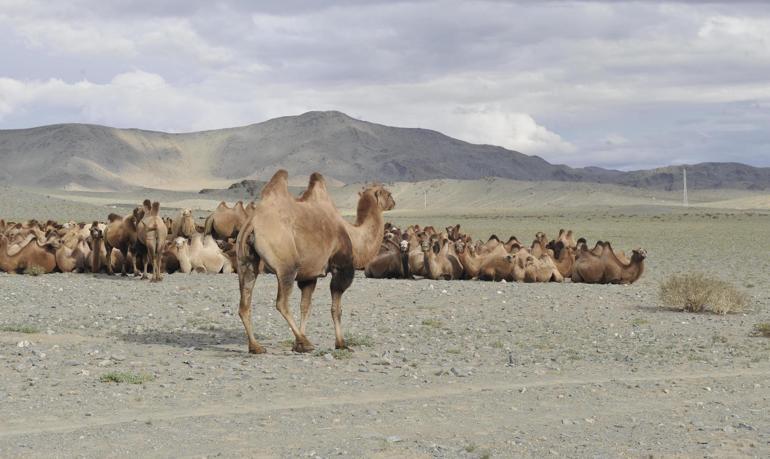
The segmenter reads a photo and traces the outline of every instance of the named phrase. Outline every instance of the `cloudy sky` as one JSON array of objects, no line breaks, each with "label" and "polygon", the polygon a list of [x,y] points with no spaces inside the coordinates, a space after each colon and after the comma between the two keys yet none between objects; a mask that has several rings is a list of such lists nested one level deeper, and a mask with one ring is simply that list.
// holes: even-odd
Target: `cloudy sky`
[{"label": "cloudy sky", "polygon": [[736,161],[770,167],[770,7],[766,1],[658,1],[503,1],[471,2],[314,0],[246,1],[68,1],[0,0],[0,130],[66,122],[79,122],[179,132],[243,125],[312,110],[339,110],[359,118],[388,125],[431,128],[470,142],[496,144],[573,166],[595,165],[626,169],[699,161]]}]

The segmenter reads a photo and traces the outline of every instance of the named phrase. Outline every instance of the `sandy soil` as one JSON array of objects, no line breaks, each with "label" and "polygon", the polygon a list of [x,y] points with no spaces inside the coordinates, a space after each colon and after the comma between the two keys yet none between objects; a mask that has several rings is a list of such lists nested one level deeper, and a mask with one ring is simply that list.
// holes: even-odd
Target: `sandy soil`
[{"label": "sandy soil", "polygon": [[[275,278],[260,276],[254,298],[254,328],[269,354],[249,356],[238,314],[236,275],[168,275],[160,285],[122,277],[58,274],[35,277],[0,274],[0,339],[0,457],[103,456],[425,457],[598,456],[602,457],[663,455],[767,457],[770,453],[770,339],[749,336],[755,323],[770,322],[767,248],[770,244],[767,215],[742,212],[712,213],[634,208],[623,211],[501,215],[395,215],[390,219],[400,224],[417,220],[434,226],[458,222],[474,234],[515,234],[528,240],[535,231],[569,226],[593,239],[609,239],[622,249],[641,244],[649,251],[648,272],[633,286],[373,280],[358,277],[343,299],[345,332],[357,342],[353,354],[328,354],[334,338],[329,311],[328,278],[319,283],[308,333],[319,352],[304,355],[292,353],[289,329],[273,306]],[[723,316],[680,313],[658,307],[658,282],[672,273],[695,270],[714,272],[748,292],[753,304],[745,313]],[[102,378],[115,371],[148,378],[141,384],[102,382]]]}]

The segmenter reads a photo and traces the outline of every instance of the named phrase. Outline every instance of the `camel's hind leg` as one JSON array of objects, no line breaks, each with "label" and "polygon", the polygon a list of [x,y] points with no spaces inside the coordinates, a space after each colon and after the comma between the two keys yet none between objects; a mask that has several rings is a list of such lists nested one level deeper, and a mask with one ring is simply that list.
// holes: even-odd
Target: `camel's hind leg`
[{"label": "camel's hind leg", "polygon": [[257,275],[256,268],[258,263],[243,262],[239,260],[238,272],[240,291],[240,298],[239,315],[243,323],[247,336],[249,353],[256,354],[266,353],[265,349],[257,342],[253,334],[251,318],[251,311],[252,293],[255,283]]},{"label": "camel's hind leg", "polygon": [[295,337],[295,343],[292,349],[296,352],[307,352],[312,351],[314,347],[297,326],[289,308],[288,300],[292,290],[295,277],[294,273],[289,274],[277,272],[276,277],[278,281],[278,289],[276,301],[276,307],[287,322],[291,330]]},{"label": "camel's hind leg", "polygon": [[[317,284],[317,279],[313,279],[309,281],[298,282],[298,285],[301,291],[300,310],[301,308],[300,329],[300,333],[304,336],[306,333],[306,328],[308,317],[309,317],[312,305],[312,296]],[[293,349],[298,352],[303,352],[297,349],[301,343],[295,342]]]},{"label": "camel's hind leg", "polygon": [[334,269],[332,273],[332,277],[330,285],[332,301],[331,313],[335,329],[335,349],[347,349],[342,331],[341,320],[342,314],[341,299],[342,295],[352,283],[354,275],[354,270],[352,265],[348,266],[350,267]]}]

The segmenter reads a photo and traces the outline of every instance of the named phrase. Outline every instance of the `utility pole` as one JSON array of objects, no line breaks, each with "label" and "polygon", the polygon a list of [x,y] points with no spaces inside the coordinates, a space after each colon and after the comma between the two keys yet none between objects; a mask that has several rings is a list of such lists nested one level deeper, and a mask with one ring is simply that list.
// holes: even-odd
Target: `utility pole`
[{"label": "utility pole", "polygon": [[686,168],[683,167],[683,204],[684,208],[689,206],[688,200],[687,185],[687,179]]},{"label": "utility pole", "polygon": [[427,209],[427,201],[428,189],[424,190],[424,208]]}]

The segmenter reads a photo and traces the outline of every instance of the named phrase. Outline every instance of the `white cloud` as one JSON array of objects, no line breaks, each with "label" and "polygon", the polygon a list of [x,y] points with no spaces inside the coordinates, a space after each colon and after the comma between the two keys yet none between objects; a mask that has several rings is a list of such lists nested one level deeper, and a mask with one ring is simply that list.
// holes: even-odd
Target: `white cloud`
[{"label": "white cloud", "polygon": [[770,6],[762,3],[722,2],[483,2],[447,4],[431,2],[314,2],[306,6],[277,2],[209,4],[201,2],[149,3],[139,7],[84,0],[49,2],[0,0],[0,51],[8,65],[0,69],[0,129],[72,121],[177,131],[227,127],[310,110],[335,109],[382,124],[431,128],[471,142],[496,144],[568,164],[631,167],[665,164],[673,157],[694,161],[729,159],[770,165],[768,124],[770,120]]}]

